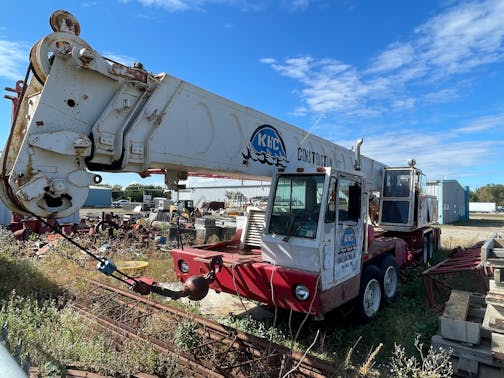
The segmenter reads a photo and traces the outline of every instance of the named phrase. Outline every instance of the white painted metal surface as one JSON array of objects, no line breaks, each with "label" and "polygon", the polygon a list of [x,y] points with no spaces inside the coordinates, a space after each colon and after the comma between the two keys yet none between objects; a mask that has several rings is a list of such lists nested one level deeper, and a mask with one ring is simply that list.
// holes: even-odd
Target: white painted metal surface
[{"label": "white painted metal surface", "polygon": [[[128,67],[108,61],[81,39],[69,33],[59,32],[49,35],[39,43],[37,69],[45,73],[43,88],[36,78],[32,77],[20,106],[11,137],[2,155],[8,179],[0,193],[7,205],[21,213],[31,213],[43,216],[63,217],[74,213],[85,201],[89,185],[99,179],[87,171],[86,167],[96,171],[142,172],[149,168],[161,168],[169,171],[166,183],[170,188],[189,171],[269,179],[277,170],[326,166],[346,171],[354,171],[354,153],[319,137],[260,112],[233,102],[164,73],[154,76],[139,68]],[[378,188],[383,164],[363,157],[362,166],[371,187]],[[55,54],[52,64],[44,64],[48,52]]]},{"label": "white painted metal surface", "polygon": [[0,343],[0,378],[28,378],[28,376],[23,370],[14,358],[10,355],[8,350]]},{"label": "white painted metal surface", "polygon": [[495,212],[496,210],[496,204],[492,202],[469,202],[469,211],[472,212]]}]

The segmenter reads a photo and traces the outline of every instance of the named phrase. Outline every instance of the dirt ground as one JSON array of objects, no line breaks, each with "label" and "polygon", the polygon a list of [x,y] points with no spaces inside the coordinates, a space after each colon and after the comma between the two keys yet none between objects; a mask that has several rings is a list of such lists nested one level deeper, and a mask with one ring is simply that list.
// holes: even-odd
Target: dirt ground
[{"label": "dirt ground", "polygon": [[442,225],[441,243],[443,248],[450,249],[456,248],[458,246],[466,247],[474,245],[478,242],[487,240],[495,233],[500,233],[504,235],[504,214],[488,214],[479,213],[475,214],[471,214],[468,221],[457,222],[456,224]]}]

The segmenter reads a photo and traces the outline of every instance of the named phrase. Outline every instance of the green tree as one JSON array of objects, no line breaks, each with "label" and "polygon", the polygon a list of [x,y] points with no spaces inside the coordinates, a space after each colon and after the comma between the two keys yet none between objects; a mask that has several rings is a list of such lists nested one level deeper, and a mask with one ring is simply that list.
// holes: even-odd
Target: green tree
[{"label": "green tree", "polygon": [[119,199],[126,198],[123,190],[121,185],[116,184],[111,186],[112,192],[112,200],[114,201]]},{"label": "green tree", "polygon": [[478,197],[475,191],[470,190],[469,195],[469,201],[472,202],[481,202],[478,199]]},{"label": "green tree", "polygon": [[160,186],[150,185],[131,184],[127,186],[124,190],[124,196],[129,199],[133,202],[143,202],[143,195],[146,194],[150,195],[153,197],[162,197],[167,198],[164,192],[164,188]]},{"label": "green tree", "polygon": [[[497,206],[504,206],[504,185],[500,184],[488,184],[484,186],[479,188],[475,192],[475,196],[478,202],[495,202]],[[472,201],[472,196],[471,199]]]}]

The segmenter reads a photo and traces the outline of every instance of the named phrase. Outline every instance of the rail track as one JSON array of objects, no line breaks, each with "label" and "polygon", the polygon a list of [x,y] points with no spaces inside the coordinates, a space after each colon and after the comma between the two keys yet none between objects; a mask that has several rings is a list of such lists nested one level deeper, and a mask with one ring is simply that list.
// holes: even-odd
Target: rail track
[{"label": "rail track", "polygon": [[[334,364],[290,349],[286,347],[218,323],[183,310],[153,301],[129,291],[123,290],[96,280],[88,280],[88,290],[80,291],[73,305],[79,312],[109,332],[116,338],[129,338],[146,342],[159,351],[171,357],[176,364],[177,369],[183,376],[202,377],[297,377],[327,377],[333,375],[338,367]],[[181,330],[185,333],[186,343],[182,345],[174,341]]]}]

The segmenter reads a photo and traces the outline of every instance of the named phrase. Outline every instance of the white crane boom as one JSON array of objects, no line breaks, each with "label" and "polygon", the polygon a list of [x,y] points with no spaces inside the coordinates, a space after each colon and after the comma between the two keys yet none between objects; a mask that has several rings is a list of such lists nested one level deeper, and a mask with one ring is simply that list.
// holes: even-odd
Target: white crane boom
[{"label": "white crane boom", "polygon": [[[11,134],[2,155],[2,199],[14,212],[47,217],[65,217],[77,211],[86,200],[89,185],[100,181],[100,177],[88,171],[137,172],[141,174],[151,168],[166,169],[166,183],[170,188],[190,172],[201,172],[240,177],[271,178],[276,171],[320,166],[331,167],[341,171],[355,172],[356,159],[351,151],[263,113],[238,104],[167,74],[151,75],[139,64],[129,67],[104,58],[73,32],[80,30],[77,21],[68,13],[59,10],[58,22],[52,24],[54,31],[33,46],[30,59],[34,74],[19,96],[19,103],[14,114]],[[384,164],[362,157],[360,164],[369,190],[380,190]],[[78,26],[63,31],[59,25],[70,25]]]}]

